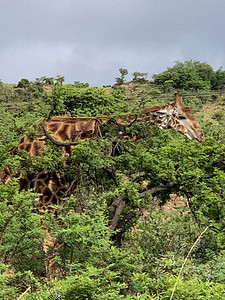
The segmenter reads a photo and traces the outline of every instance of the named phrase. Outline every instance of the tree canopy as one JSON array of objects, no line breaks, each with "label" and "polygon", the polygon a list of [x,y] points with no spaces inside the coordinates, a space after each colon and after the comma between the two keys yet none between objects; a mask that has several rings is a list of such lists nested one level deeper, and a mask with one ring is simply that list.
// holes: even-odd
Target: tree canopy
[{"label": "tree canopy", "polygon": [[162,85],[168,84],[175,89],[190,90],[201,90],[220,89],[224,87],[225,81],[225,72],[221,68],[215,72],[213,69],[208,63],[204,62],[203,63],[198,61],[189,60],[184,62],[177,61],[173,67],[170,67],[165,71],[161,73],[153,75],[154,81],[156,85]]}]

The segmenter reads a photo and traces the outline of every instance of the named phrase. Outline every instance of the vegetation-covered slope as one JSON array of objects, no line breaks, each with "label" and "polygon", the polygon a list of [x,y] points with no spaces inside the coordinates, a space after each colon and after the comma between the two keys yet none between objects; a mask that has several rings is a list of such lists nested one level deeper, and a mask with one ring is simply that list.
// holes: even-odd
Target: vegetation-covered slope
[{"label": "vegetation-covered slope", "polygon": [[[0,299],[16,299],[25,292],[23,299],[170,299],[177,278],[178,279],[173,299],[224,299],[225,273],[224,244],[225,240],[225,208],[224,204],[225,188],[225,110],[225,93],[220,89],[191,90],[182,91],[186,105],[192,107],[205,133],[206,138],[204,143],[194,143],[172,130],[161,130],[154,126],[149,127],[136,123],[127,129],[128,134],[141,136],[139,140],[121,139],[117,129],[105,127],[102,139],[82,140],[77,146],[73,147],[72,156],[66,164],[59,148],[50,144],[44,156],[31,159],[25,154],[21,156],[11,156],[8,149],[17,144],[22,136],[30,131],[29,126],[41,117],[56,115],[88,116],[104,114],[118,116],[124,112],[135,111],[144,107],[173,101],[174,88],[165,83],[159,84],[147,81],[135,81],[102,88],[90,88],[85,84],[65,85],[61,76],[54,79],[43,78],[32,83],[23,79],[17,86],[1,85],[0,146],[0,167],[10,166],[14,172],[32,173],[44,170],[51,170],[78,182],[78,187],[74,194],[64,200],[61,206],[57,208],[57,218],[50,212],[37,213],[35,204],[39,196],[29,191],[20,191],[16,178],[9,184],[0,186]],[[55,255],[62,272],[55,281],[50,282],[46,281],[43,246],[43,233],[41,227],[41,219],[45,220],[60,247]],[[114,230],[109,225],[111,213],[114,203],[125,203]],[[203,231],[205,232],[188,256],[189,251]],[[186,265],[182,266],[187,257]],[[182,274],[178,276],[182,267]]]}]

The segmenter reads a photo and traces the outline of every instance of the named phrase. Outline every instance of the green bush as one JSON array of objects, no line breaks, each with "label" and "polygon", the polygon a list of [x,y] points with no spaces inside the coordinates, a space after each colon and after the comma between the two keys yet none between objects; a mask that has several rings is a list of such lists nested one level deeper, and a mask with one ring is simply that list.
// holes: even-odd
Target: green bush
[{"label": "green bush", "polygon": [[78,88],[71,85],[67,85],[63,86],[57,84],[49,96],[49,102],[52,108],[52,114],[64,114],[69,113],[74,116],[93,116],[113,114],[113,113],[120,112],[120,113],[128,110],[128,104],[124,100],[124,96],[122,92],[117,90],[110,94],[105,91],[105,89],[99,88]]},{"label": "green bush", "polygon": [[173,67],[167,68],[167,70],[161,73],[157,74],[153,76],[155,84],[163,86],[169,82],[172,87],[176,89],[187,90],[209,90],[213,87],[213,83],[215,80],[215,73],[212,67],[209,64],[191,60],[183,62],[178,61]]}]

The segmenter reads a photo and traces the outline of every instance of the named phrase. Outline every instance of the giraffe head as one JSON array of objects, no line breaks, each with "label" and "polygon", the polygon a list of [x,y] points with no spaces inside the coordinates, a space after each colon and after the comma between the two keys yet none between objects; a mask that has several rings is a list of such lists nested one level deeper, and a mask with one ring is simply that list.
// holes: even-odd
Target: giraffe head
[{"label": "giraffe head", "polygon": [[177,93],[175,95],[175,100],[174,107],[171,120],[171,125],[174,129],[188,137],[189,139],[194,141],[203,142],[205,138],[202,130],[198,122],[195,117],[193,112],[191,108],[187,107],[185,107],[182,101],[182,96]]},{"label": "giraffe head", "polygon": [[173,128],[177,131],[188,137],[190,140],[194,141],[203,142],[205,138],[204,139],[204,134],[198,122],[195,117],[193,112],[191,108],[185,107],[182,101],[182,97],[177,92],[175,95],[175,102],[172,104],[168,104],[164,106],[159,106],[144,110],[149,116],[152,115],[152,122],[158,126],[163,129],[169,128]]}]

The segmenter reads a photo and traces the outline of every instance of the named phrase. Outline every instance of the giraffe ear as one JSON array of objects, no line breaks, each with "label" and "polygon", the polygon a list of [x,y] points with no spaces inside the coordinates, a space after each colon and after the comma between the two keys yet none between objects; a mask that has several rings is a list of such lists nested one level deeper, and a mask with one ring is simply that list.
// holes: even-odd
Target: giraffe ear
[{"label": "giraffe ear", "polygon": [[182,99],[182,97],[179,93],[175,93],[175,104],[177,107],[178,108],[183,108],[184,106]]}]

